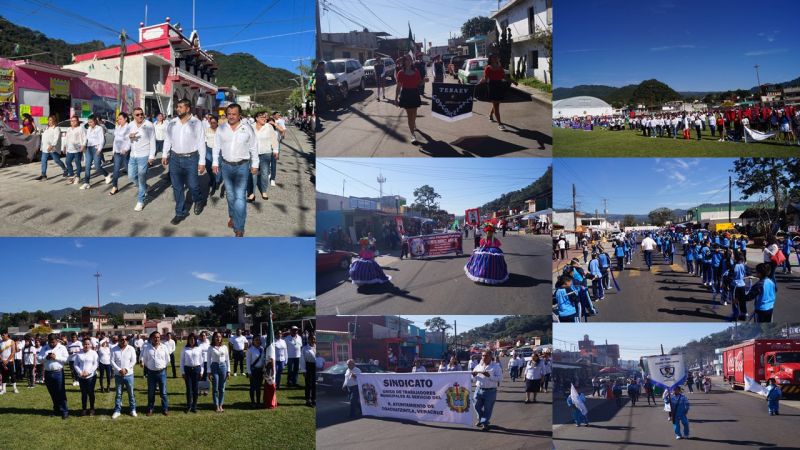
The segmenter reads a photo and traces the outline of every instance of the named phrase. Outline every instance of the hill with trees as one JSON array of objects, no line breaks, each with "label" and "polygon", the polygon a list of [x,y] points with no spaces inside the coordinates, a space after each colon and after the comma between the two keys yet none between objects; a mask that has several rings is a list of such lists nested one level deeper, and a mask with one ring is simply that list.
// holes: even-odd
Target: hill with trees
[{"label": "hill with trees", "polygon": [[552,193],[552,167],[551,165],[541,177],[529,185],[519,190],[506,193],[480,207],[482,213],[510,208],[522,211],[526,208],[526,200],[538,198]]},{"label": "hill with trees", "polygon": [[534,316],[520,315],[518,316],[507,316],[495,319],[494,321],[485,325],[474,328],[457,336],[465,342],[470,342],[474,343],[490,341],[500,339],[506,339],[520,337],[530,337],[537,336],[541,337],[542,344],[548,344],[552,343],[552,319],[548,316]]},{"label": "hill with trees", "polygon": [[[730,327],[723,331],[711,334],[699,340],[693,340],[684,345],[673,348],[668,352],[673,353],[684,353],[686,363],[691,366],[714,360],[714,350],[718,348],[724,348],[754,338],[783,338],[788,337],[789,331],[786,324],[774,323],[747,323]],[[795,324],[795,338],[797,325]]]}]

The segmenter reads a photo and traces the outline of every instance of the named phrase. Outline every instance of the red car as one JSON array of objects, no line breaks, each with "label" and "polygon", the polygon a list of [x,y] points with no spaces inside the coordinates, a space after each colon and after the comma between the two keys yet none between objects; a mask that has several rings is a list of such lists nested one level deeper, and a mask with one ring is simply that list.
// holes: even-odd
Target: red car
[{"label": "red car", "polygon": [[321,246],[317,246],[316,265],[317,272],[324,272],[338,270],[347,270],[351,263],[354,254],[351,252],[340,250],[333,250],[327,249]]}]

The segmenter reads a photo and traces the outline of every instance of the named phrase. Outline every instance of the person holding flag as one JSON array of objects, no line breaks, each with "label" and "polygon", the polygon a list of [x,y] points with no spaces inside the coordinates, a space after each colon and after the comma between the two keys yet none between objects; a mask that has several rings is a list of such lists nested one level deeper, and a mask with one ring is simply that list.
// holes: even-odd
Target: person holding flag
[{"label": "person holding flag", "polygon": [[774,378],[770,378],[769,383],[765,391],[766,393],[766,399],[768,406],[768,411],[770,416],[775,415],[779,415],[779,401],[782,395],[781,389],[777,386]]},{"label": "person holding flag", "polygon": [[570,395],[566,398],[567,406],[572,409],[573,418],[576,427],[579,427],[582,422],[586,427],[590,426],[587,416],[588,414],[588,410],[585,405],[585,397],[583,393],[579,393],[573,384],[570,385]]},{"label": "person holding flag", "polygon": [[[268,318],[268,329],[262,340],[264,349],[262,377],[259,381],[263,382],[264,395],[263,400],[265,409],[273,409],[277,407],[277,397],[276,393],[282,366],[276,371],[276,342],[283,344],[284,352],[287,350],[284,342],[275,331],[273,327],[271,305],[270,303]],[[254,337],[254,345],[256,341]]]}]

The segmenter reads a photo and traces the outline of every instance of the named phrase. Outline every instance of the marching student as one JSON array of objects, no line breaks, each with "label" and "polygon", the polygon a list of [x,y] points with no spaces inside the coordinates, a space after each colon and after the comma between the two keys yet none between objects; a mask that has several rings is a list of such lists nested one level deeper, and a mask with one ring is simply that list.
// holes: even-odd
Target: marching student
[{"label": "marching student", "polygon": [[230,376],[230,359],[228,349],[222,342],[222,335],[218,332],[213,332],[211,340],[211,344],[208,349],[207,354],[207,360],[210,366],[211,381],[212,387],[212,400],[217,413],[225,412],[223,407],[225,392],[226,382]]},{"label": "marching student", "polygon": [[76,370],[74,366],[74,361],[77,354],[81,352],[83,347],[81,342],[78,339],[77,334],[73,332],[70,335],[70,341],[66,347],[69,354],[69,364],[72,375],[73,382],[73,386],[79,386],[79,384]]},{"label": "marching student", "polygon": [[129,128],[129,117],[127,113],[121,112],[117,117],[112,151],[113,159],[113,169],[111,182],[112,188],[108,195],[113,197],[118,191],[118,180],[122,167],[126,166],[130,155],[131,143]]},{"label": "marching student", "polygon": [[24,369],[24,374],[28,381],[28,388],[35,388],[35,374],[36,358],[38,351],[34,344],[30,335],[25,335],[25,345],[22,354],[22,362]]},{"label": "marching student", "polygon": [[60,414],[63,419],[68,419],[69,413],[64,382],[64,365],[67,363],[69,356],[67,349],[58,341],[55,334],[51,333],[48,337],[48,343],[40,351],[37,358],[43,365],[45,383],[52,401],[52,407],[54,414]]},{"label": "marching student", "polygon": [[73,115],[70,119],[70,126],[62,140],[62,153],[66,153],[66,169],[68,178],[67,185],[80,184],[81,162],[81,158],[86,149],[87,143],[87,134],[77,115]]},{"label": "marching student", "polygon": [[766,388],[766,399],[768,407],[768,412],[770,416],[779,415],[779,403],[782,393],[780,387],[776,385],[776,381],[775,378],[770,378],[768,382],[768,386]]},{"label": "marching student", "polygon": [[761,323],[767,323],[772,322],[772,317],[776,296],[776,286],[774,280],[769,277],[771,267],[764,262],[756,266],[756,272],[760,281],[750,289],[749,293],[745,297],[747,301],[754,300],[754,309],[755,321]]},{"label": "marching student", "polygon": [[49,159],[53,159],[63,172],[62,177],[65,178],[69,175],[65,165],[61,160],[59,154],[61,150],[59,143],[61,137],[59,128],[57,126],[57,115],[51,114],[48,118],[48,128],[42,133],[40,146],[41,156],[41,175],[35,179],[38,181],[46,180],[47,164]]},{"label": "marching student", "polygon": [[204,331],[199,334],[198,345],[201,349],[203,357],[203,369],[200,377],[200,381],[204,382],[203,385],[198,387],[200,395],[208,395],[208,390],[207,388],[210,381],[209,366],[207,356],[208,358],[208,350],[210,346],[210,342],[207,337],[207,333]]},{"label": "marching student", "polygon": [[10,383],[12,384],[14,393],[18,393],[18,390],[16,386],[16,369],[15,364],[16,342],[11,339],[8,332],[4,331],[1,336],[2,340],[0,344],[0,374],[2,378],[2,383],[0,383],[0,395],[6,394],[6,384]]},{"label": "marching student", "polygon": [[90,115],[87,120],[89,127],[86,132],[85,160],[84,173],[85,171],[84,182],[79,189],[84,190],[90,188],[91,169],[93,165],[97,171],[101,172],[105,178],[105,184],[111,183],[111,176],[103,166],[103,157],[102,153],[105,142],[105,128],[99,125],[100,119],[94,115]]},{"label": "marching student", "polygon": [[[501,65],[497,54],[491,54],[488,59],[488,63],[484,69],[483,77],[479,83],[488,83],[488,99],[493,104],[489,115],[489,121],[497,120],[498,126],[498,130],[505,131],[506,129],[502,122],[500,114],[500,104],[503,100],[505,95],[505,86],[504,81],[506,77],[505,71]],[[515,81],[511,82],[515,85],[519,84]]]},{"label": "marching student", "polygon": [[543,365],[538,354],[534,354],[526,366],[524,375],[526,386],[526,398],[524,403],[528,404],[537,402],[536,395],[540,390],[543,376]]},{"label": "marching student", "polygon": [[153,126],[154,130],[156,147],[156,154],[161,153],[163,150],[166,128],[167,123],[164,120],[164,115],[161,113],[159,113]]},{"label": "marching student", "polygon": [[190,333],[187,338],[185,347],[183,348],[180,360],[180,373],[185,382],[187,405],[185,413],[191,412],[197,413],[197,403],[199,382],[203,368],[203,350],[198,344],[197,338],[194,333]]},{"label": "marching student", "polygon": [[408,125],[411,136],[411,144],[416,145],[418,142],[416,134],[417,129],[416,124],[417,110],[421,105],[420,92],[418,88],[423,79],[422,74],[414,67],[413,62],[409,56],[403,56],[398,66],[403,68],[396,73],[397,88],[399,91],[399,97],[398,106],[405,109],[408,121]]},{"label": "marching student", "polygon": [[556,313],[560,322],[576,322],[578,318],[576,306],[577,302],[577,292],[572,289],[572,285],[573,279],[566,275],[562,275],[559,279],[559,285],[555,293],[555,297],[554,302],[556,306]]},{"label": "marching student", "polygon": [[302,349],[302,358],[304,362],[304,376],[305,396],[306,406],[316,406],[316,400],[316,339],[314,335],[310,335],[306,344]]},{"label": "marching student", "polygon": [[273,119],[267,116],[266,111],[260,111],[255,114],[256,122],[254,128],[256,146],[259,160],[259,170],[257,174],[252,175],[248,182],[247,197],[248,201],[255,201],[255,189],[257,186],[263,200],[268,200],[267,192],[270,185],[270,181],[272,170],[272,166],[277,163],[277,159],[279,143],[279,134],[275,127],[275,123]]},{"label": "marching student", "polygon": [[[91,338],[84,338],[83,343],[83,351],[75,356],[74,366],[78,373],[81,394],[82,416],[95,416],[95,398],[96,372],[99,365],[97,352],[92,349]],[[87,409],[87,398],[90,408]]]}]

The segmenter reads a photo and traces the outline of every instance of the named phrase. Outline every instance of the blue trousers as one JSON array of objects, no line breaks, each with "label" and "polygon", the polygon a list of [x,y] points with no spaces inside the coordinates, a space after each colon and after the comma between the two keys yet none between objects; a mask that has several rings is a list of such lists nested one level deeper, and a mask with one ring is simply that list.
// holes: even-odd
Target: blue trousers
[{"label": "blue trousers", "polygon": [[580,425],[582,423],[589,425],[588,418],[583,414],[577,408],[573,407],[573,413],[572,411],[573,419],[576,425]]},{"label": "blue trousers", "polygon": [[102,152],[95,147],[89,146],[86,147],[85,172],[84,183],[88,184],[91,176],[91,169],[93,165],[96,170],[101,172],[104,176],[108,176],[108,172],[102,167],[103,161],[103,157]]},{"label": "blue trousers", "polygon": [[46,176],[47,168],[47,164],[48,160],[52,158],[66,175],[67,171],[65,164],[61,160],[60,156],[57,151],[54,151],[49,153],[43,152],[41,156],[41,174]]},{"label": "blue trousers", "polygon": [[[67,153],[66,160],[66,167],[67,175],[71,177],[74,176],[80,177],[82,169],[81,165],[82,153]],[[74,162],[75,169],[73,172],[73,160]]]},{"label": "blue trousers", "polygon": [[155,397],[156,385],[159,384],[159,391],[161,399],[162,410],[167,412],[169,407],[166,384],[166,369],[159,370],[161,371],[147,370],[148,396],[148,403],[147,410],[152,412],[155,402]]},{"label": "blue trousers", "polygon": [[768,411],[770,414],[779,413],[779,400],[775,399],[773,400],[768,400]]},{"label": "blue trousers", "polygon": [[131,157],[128,163],[128,177],[137,189],[137,201],[143,203],[144,201],[147,189],[147,181],[148,157]]},{"label": "blue trousers", "polygon": [[283,361],[275,361],[275,389],[278,390],[280,385],[281,376],[284,369],[286,363]]},{"label": "blue trousers", "polygon": [[113,153],[113,162],[112,183],[111,183],[113,187],[118,188],[118,181],[121,169],[127,164],[127,155],[119,153]]},{"label": "blue trousers", "polygon": [[288,375],[287,386],[293,386],[297,385],[298,379],[299,368],[299,364],[300,358],[288,358],[288,362],[287,366],[288,370]]},{"label": "blue trousers", "polygon": [[486,389],[478,388],[475,393],[474,397],[475,403],[475,411],[478,417],[478,422],[482,424],[489,424],[491,417],[497,393],[496,389]]},{"label": "blue trousers", "polygon": [[121,412],[122,392],[124,386],[127,392],[130,411],[132,412],[136,410],[136,403],[134,393],[134,380],[133,373],[129,373],[124,377],[118,374],[115,374],[115,389],[116,393],[115,398],[115,407],[114,412]]},{"label": "blue trousers", "polygon": [[215,188],[219,187],[221,183],[222,178],[221,171],[215,175],[211,169],[213,164],[213,160],[212,149],[206,145],[206,169],[209,176],[209,186]]},{"label": "blue trousers", "polygon": [[211,376],[212,394],[212,399],[214,406],[220,406],[224,405],[225,389],[228,371],[228,363],[219,363],[215,362],[211,364],[210,372]]},{"label": "blue trousers", "polygon": [[188,186],[191,202],[200,202],[204,201],[199,185],[198,164],[200,155],[196,153],[188,157],[180,157],[170,152],[169,163],[169,173],[175,201],[176,202],[175,215],[181,217],[185,217],[189,215],[188,211],[185,207],[186,199],[184,192],[184,188]]},{"label": "blue trousers", "polygon": [[675,417],[673,425],[674,431],[676,436],[681,436],[680,429],[681,424],[683,424],[684,436],[689,437],[689,424],[688,419],[686,415],[682,415]]},{"label": "blue trousers", "polygon": [[644,253],[645,258],[645,262],[649,269],[652,265],[652,251],[650,250],[645,250]]},{"label": "blue trousers", "polygon": [[199,389],[198,388],[199,381],[202,369],[202,366],[198,366],[194,367],[184,367],[186,391],[187,407],[193,411],[197,410],[196,409]]},{"label": "blue trousers", "polygon": [[53,410],[56,413],[60,413],[64,415],[68,414],[68,410],[64,380],[64,375],[63,371],[45,371],[44,380],[51,398]]},{"label": "blue trousers", "polygon": [[259,191],[263,194],[267,193],[270,185],[269,180],[272,168],[277,161],[273,159],[271,152],[263,154],[259,154],[259,172],[255,175],[251,175],[251,177],[248,181],[248,186],[247,191],[248,195],[255,192],[255,187],[258,187]]},{"label": "blue trousers", "polygon": [[228,206],[228,216],[233,219],[234,231],[240,232],[244,232],[247,211],[246,196],[247,183],[250,178],[250,168],[249,164],[232,165],[222,161],[219,168],[227,190],[226,198]]},{"label": "blue trousers", "polygon": [[356,386],[348,386],[348,398],[350,405],[350,418],[354,418],[360,415],[360,397],[357,384]]}]

